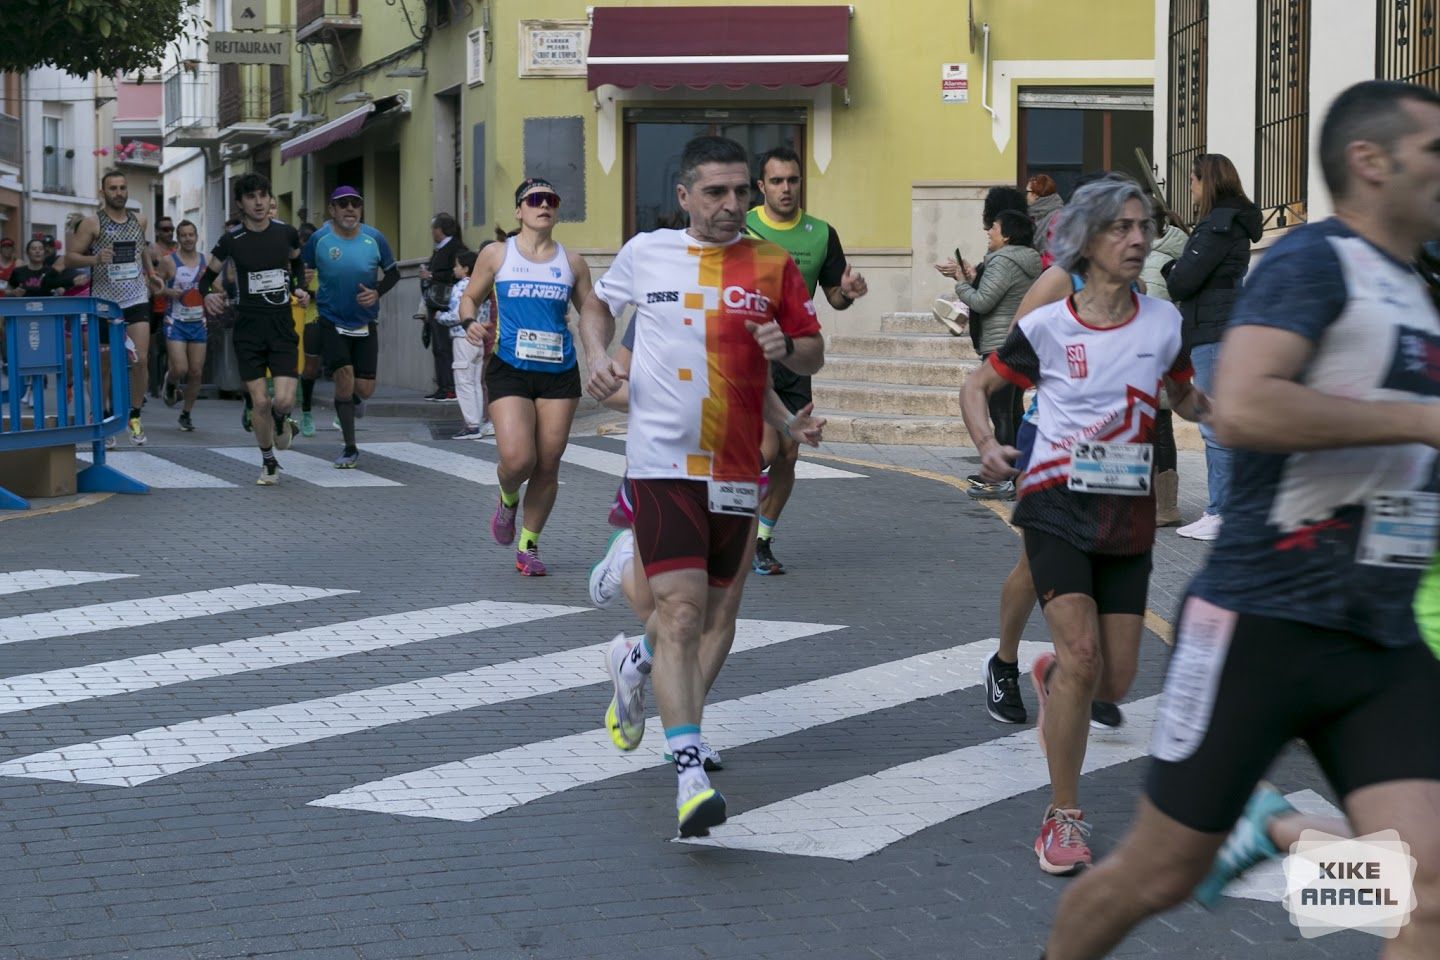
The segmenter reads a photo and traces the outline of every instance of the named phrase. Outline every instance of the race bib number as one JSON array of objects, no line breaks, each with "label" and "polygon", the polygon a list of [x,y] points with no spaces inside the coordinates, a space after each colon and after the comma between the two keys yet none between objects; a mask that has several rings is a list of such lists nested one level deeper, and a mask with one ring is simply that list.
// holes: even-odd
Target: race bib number
[{"label": "race bib number", "polygon": [[1068,486],[1071,491],[1088,494],[1104,494],[1128,496],[1145,496],[1151,492],[1151,469],[1153,457],[1152,444],[1140,444],[1105,442],[1080,442],[1072,450]]},{"label": "race bib number", "polygon": [[176,311],[175,317],[178,322],[188,323],[203,322],[205,318],[203,306],[194,306],[180,305]]},{"label": "race bib number", "polygon": [[369,332],[368,325],[356,328],[351,328],[335,325],[335,330],[342,335],[355,338],[363,338],[369,336]]},{"label": "race bib number", "polygon": [[564,359],[564,343],[563,336],[560,332],[539,331],[521,328],[517,331],[515,352],[518,359],[547,363],[562,363]]},{"label": "race bib number", "polygon": [[112,246],[112,261],[107,270],[107,275],[110,280],[115,281],[134,280],[140,276],[140,265],[136,259],[137,245],[134,241],[117,241]]},{"label": "race bib number", "polygon": [[1376,493],[1367,500],[1357,555],[1358,562],[1366,565],[1412,569],[1423,569],[1429,566],[1435,553],[1437,529],[1440,525],[1440,495],[1426,492],[1395,491]]},{"label": "race bib number", "polygon": [[713,513],[754,516],[758,508],[758,482],[745,482],[708,480],[709,509]]},{"label": "race bib number", "polygon": [[272,293],[287,290],[288,280],[286,271],[282,269],[273,269],[261,271],[253,271],[248,274],[248,289],[251,294],[261,294]]},{"label": "race bib number", "polygon": [[1207,732],[1237,618],[1237,614],[1191,595],[1185,602],[1179,624],[1175,651],[1166,673],[1160,705],[1152,736],[1151,754],[1160,761],[1178,762],[1190,757],[1200,746]]}]

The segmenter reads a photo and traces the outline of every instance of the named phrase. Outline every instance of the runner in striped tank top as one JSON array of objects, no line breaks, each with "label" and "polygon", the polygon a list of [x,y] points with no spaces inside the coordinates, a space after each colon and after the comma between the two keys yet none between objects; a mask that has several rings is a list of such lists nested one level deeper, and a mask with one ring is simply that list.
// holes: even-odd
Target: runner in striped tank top
[{"label": "runner in striped tank top", "polygon": [[165,333],[168,368],[163,394],[166,405],[173,407],[177,401],[177,394],[183,382],[183,407],[179,419],[181,430],[192,431],[191,412],[198,395],[207,347],[207,332],[203,298],[198,289],[198,279],[205,265],[204,257],[198,252],[198,230],[193,222],[186,220],[177,225],[179,248],[160,261],[160,272],[166,285],[163,294],[167,302]]},{"label": "runner in striped tank top", "polygon": [[[148,379],[148,356],[150,336],[150,294],[160,292],[160,283],[146,250],[146,219],[128,209],[128,186],[125,173],[110,169],[102,175],[100,186],[104,202],[94,216],[83,219],[67,239],[65,265],[69,267],[87,267],[92,269],[92,297],[115,302],[122,310],[126,324],[126,335],[134,344],[135,358],[129,366],[130,406],[127,425],[132,444],[143,445],[146,441],[140,411]],[[99,330],[102,344],[109,343],[108,325],[102,324]]]}]

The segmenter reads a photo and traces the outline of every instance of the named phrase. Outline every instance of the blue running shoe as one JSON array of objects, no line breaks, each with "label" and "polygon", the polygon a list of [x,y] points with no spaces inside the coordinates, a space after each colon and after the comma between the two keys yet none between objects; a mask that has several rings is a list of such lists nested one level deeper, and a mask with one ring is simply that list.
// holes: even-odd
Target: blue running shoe
[{"label": "blue running shoe", "polygon": [[1252,794],[1241,817],[1217,854],[1209,874],[1196,888],[1193,895],[1195,900],[1207,908],[1213,908],[1227,886],[1254,865],[1279,856],[1279,852],[1268,836],[1268,824],[1274,817],[1297,812],[1277,789],[1267,783],[1261,783]]}]

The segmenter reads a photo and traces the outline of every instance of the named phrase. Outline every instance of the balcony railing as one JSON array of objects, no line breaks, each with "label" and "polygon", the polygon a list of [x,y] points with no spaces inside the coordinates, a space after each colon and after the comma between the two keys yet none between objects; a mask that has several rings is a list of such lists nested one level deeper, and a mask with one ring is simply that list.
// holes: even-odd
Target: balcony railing
[{"label": "balcony railing", "polygon": [[0,113],[0,161],[17,166],[21,165],[22,158],[20,142],[20,122],[17,118],[6,115]]},{"label": "balcony railing", "polygon": [[281,65],[245,64],[223,64],[219,72],[218,125],[221,130],[241,125],[264,125],[269,118],[277,114],[290,112],[288,84],[289,69]]},{"label": "balcony railing", "polygon": [[360,29],[361,23],[358,0],[298,0],[296,41],[301,43],[332,39],[336,34]]},{"label": "balcony railing", "polygon": [[215,65],[186,61],[168,70],[164,78],[163,109],[163,130],[169,144],[184,132],[211,131],[211,140],[217,124],[216,74],[218,69]]}]

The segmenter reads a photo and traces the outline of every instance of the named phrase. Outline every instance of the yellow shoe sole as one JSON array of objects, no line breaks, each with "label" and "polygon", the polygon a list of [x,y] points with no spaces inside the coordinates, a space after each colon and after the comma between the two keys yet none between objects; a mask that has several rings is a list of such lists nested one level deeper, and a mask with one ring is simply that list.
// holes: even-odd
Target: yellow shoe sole
[{"label": "yellow shoe sole", "polygon": [[618,708],[613,696],[605,714],[605,725],[612,741],[616,748],[624,752],[630,752],[634,750],[640,745],[643,734],[642,727],[642,737],[638,737],[632,742],[627,740],[622,731],[618,719]]},{"label": "yellow shoe sole", "polygon": [[726,822],[726,804],[722,795],[710,788],[692,797],[677,810],[680,837],[684,838],[709,836],[709,828]]}]

